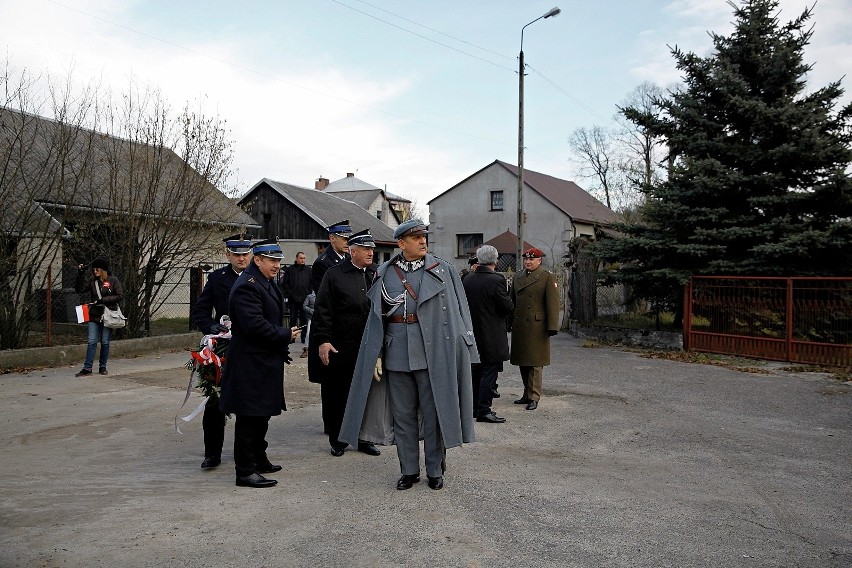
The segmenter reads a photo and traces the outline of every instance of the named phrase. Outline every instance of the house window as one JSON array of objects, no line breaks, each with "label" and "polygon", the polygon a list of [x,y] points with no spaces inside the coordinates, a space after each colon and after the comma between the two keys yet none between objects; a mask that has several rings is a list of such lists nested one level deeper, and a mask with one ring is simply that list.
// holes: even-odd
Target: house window
[{"label": "house window", "polygon": [[376,218],[380,220],[382,219],[382,212],[381,210],[377,210],[376,213]]},{"label": "house window", "polygon": [[483,234],[457,234],[457,257],[468,257],[476,252],[476,251],[483,243]]},{"label": "house window", "polygon": [[490,209],[492,211],[502,211],[504,208],[504,202],[503,193],[505,193],[501,190],[499,191],[490,191],[491,204]]}]

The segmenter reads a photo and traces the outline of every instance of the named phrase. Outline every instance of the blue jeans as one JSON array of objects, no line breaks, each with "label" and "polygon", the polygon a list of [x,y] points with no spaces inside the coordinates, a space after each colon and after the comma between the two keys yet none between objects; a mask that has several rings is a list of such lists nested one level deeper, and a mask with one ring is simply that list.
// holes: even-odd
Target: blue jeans
[{"label": "blue jeans", "polygon": [[111,329],[106,327],[100,322],[94,322],[90,321],[88,324],[88,343],[86,357],[83,367],[85,369],[92,370],[93,366],[95,351],[100,340],[101,346],[99,365],[100,368],[106,368],[110,347]]}]

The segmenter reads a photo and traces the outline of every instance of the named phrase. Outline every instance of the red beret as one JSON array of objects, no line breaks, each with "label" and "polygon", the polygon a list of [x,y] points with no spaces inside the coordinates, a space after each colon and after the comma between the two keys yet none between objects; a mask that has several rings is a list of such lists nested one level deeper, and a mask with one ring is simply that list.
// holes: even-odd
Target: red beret
[{"label": "red beret", "polygon": [[524,258],[541,258],[546,256],[539,248],[531,247],[524,252],[522,256]]}]

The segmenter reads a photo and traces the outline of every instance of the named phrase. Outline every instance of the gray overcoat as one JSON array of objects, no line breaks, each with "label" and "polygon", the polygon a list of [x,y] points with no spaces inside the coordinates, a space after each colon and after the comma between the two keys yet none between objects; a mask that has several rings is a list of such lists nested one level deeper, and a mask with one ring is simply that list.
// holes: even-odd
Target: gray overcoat
[{"label": "gray overcoat", "polygon": [[[417,312],[419,321],[409,325],[419,325],[424,339],[428,369],[440,427],[445,447],[454,447],[474,441],[474,431],[471,363],[479,363],[479,357],[474,338],[470,313],[458,272],[454,266],[428,253],[425,258],[426,268],[419,291]],[[383,344],[384,330],[382,315],[381,283],[383,278],[399,278],[390,265],[395,258],[379,266],[376,280],[368,293],[372,305],[360,346],[339,440],[353,445],[357,444],[373,379],[375,364]],[[367,413],[375,406],[372,401]]]}]

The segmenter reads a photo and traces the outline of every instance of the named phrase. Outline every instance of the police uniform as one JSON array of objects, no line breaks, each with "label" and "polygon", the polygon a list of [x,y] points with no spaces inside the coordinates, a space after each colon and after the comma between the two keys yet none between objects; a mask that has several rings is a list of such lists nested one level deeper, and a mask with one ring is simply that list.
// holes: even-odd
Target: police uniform
[{"label": "police uniform", "polygon": [[[338,264],[349,257],[345,252],[341,257],[334,249],[330,242],[324,253],[315,260],[312,266],[311,288],[314,292],[318,292],[320,286],[323,278],[328,269]],[[327,227],[328,235],[338,235],[342,237],[349,238],[352,232],[349,224],[349,220],[344,220]]]},{"label": "police uniform", "polygon": [[[219,333],[220,318],[228,313],[228,300],[231,289],[240,274],[230,265],[211,272],[205,285],[195,304],[191,316],[192,323],[205,335]],[[205,450],[205,458],[201,466],[204,469],[214,467],[220,464],[225,430],[226,416],[219,408],[220,401],[218,396],[214,394],[209,397],[205,407],[202,422]],[[236,254],[246,254],[251,252],[251,241],[238,235],[223,239],[228,252]]]},{"label": "police uniform", "polygon": [[[275,484],[274,480],[264,478],[261,474],[280,470],[281,466],[271,464],[266,453],[267,443],[265,439],[270,417],[279,414],[285,408],[283,378],[284,363],[289,361],[288,351],[292,336],[291,328],[281,326],[284,314],[284,298],[277,284],[263,275],[256,263],[252,262],[238,278],[231,291],[229,302],[229,313],[232,323],[232,338],[222,379],[221,411],[236,414],[235,426],[234,455],[238,486],[267,487]],[[275,240],[255,244],[252,254],[281,259],[283,255]]]},{"label": "police uniform", "polygon": [[[321,383],[322,413],[325,430],[328,435],[332,455],[340,457],[347,444],[338,441],[339,434],[363,332],[369,313],[371,304],[367,294],[375,275],[375,266],[356,267],[350,257],[327,270],[316,297],[309,344],[309,380]],[[353,234],[348,240],[349,246],[376,247],[372,235],[366,230]],[[323,364],[319,357],[319,347],[329,342],[337,351],[329,353],[329,365]],[[358,443],[358,450],[373,455],[379,455],[379,450],[365,439]]]}]

